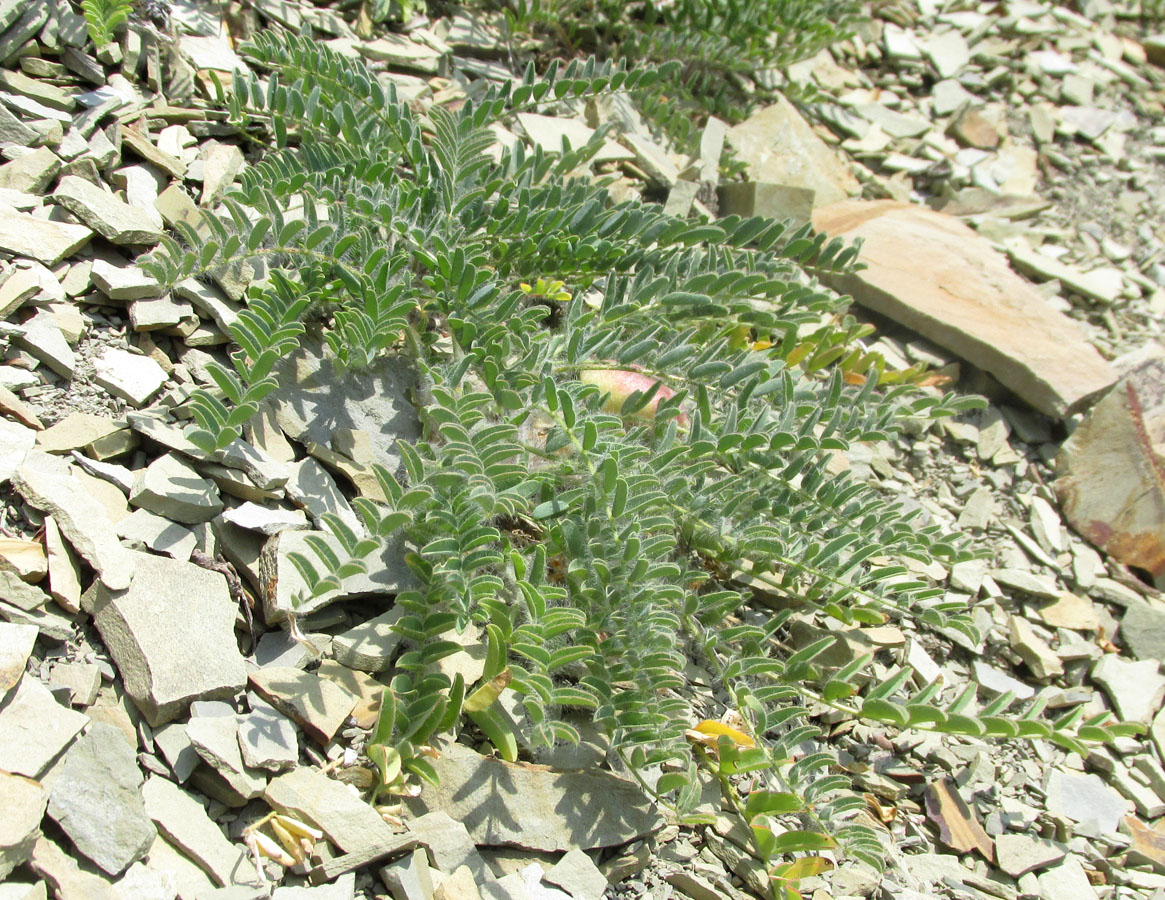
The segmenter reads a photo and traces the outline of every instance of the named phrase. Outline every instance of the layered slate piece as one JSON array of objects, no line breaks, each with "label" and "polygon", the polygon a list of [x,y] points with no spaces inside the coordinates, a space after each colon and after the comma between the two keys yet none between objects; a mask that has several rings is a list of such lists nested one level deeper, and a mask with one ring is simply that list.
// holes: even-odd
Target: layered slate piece
[{"label": "layered slate piece", "polygon": [[860,259],[868,268],[851,275],[824,277],[833,289],[851,294],[858,303],[913,330],[987,372],[1040,412],[1058,418],[1079,410],[1116,380],[1116,374],[1070,318],[1054,310],[1030,284],[1011,270],[1004,257],[966,225],[945,214],[894,201],[842,201],[814,212],[813,227],[832,236],[863,240]]}]

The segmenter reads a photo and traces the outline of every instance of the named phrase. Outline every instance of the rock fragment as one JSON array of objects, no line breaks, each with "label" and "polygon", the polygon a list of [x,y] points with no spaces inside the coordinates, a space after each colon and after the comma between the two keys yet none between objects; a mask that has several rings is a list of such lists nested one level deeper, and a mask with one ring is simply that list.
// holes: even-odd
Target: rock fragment
[{"label": "rock fragment", "polygon": [[1079,824],[1090,834],[1101,835],[1114,833],[1121,819],[1131,808],[1130,803],[1108,786],[1096,774],[1077,774],[1056,769],[1048,772],[1046,787],[1048,812],[1062,816]]},{"label": "rock fragment", "polygon": [[273,709],[259,708],[239,718],[237,725],[237,738],[244,763],[249,767],[278,772],[294,767],[299,759],[299,745],[295,728],[291,721]]},{"label": "rock fragment", "polygon": [[1063,446],[1057,458],[1055,489],[1069,522],[1091,542],[1125,564],[1136,566],[1150,573],[1162,586],[1165,580],[1165,488],[1162,484],[1160,445],[1157,441],[1165,425],[1165,355],[1155,355],[1127,374],[1093,408]]},{"label": "rock fragment", "polygon": [[274,809],[305,821],[320,829],[335,846],[346,853],[376,852],[381,847],[395,843],[397,837],[376,811],[344,785],[317,771],[304,767],[300,767],[270,780],[263,796]]},{"label": "rock fragment", "polygon": [[[234,626],[237,611],[223,576],[187,562],[130,551],[137,565],[137,575],[128,590],[114,592],[103,586],[97,591],[92,610],[94,621],[121,672],[126,691],[152,726],[162,724],[182,714],[192,700],[230,697],[246,684],[243,660],[235,641]],[[193,623],[197,623],[198,642],[189,640]]]},{"label": "rock fragment", "polygon": [[112,591],[128,588],[133,576],[134,558],[117,542],[113,525],[104,507],[90,496],[75,479],[70,477],[68,463],[41,451],[33,451],[28,453],[13,479],[14,488],[33,506],[51,515],[62,533],[74,548],[100,575],[103,583]]},{"label": "rock fragment", "polygon": [[0,770],[38,779],[89,721],[87,717],[60,704],[46,687],[30,675],[25,675],[0,710]]},{"label": "rock fragment", "polygon": [[727,130],[727,141],[736,151],[737,156],[748,165],[749,180],[806,188],[814,191],[816,204],[824,206],[842,201],[860,192],[860,185],[836,153],[823,142],[789,101],[781,96],[776,103],[758,111],[743,122]]},{"label": "rock fragment", "polygon": [[137,408],[145,406],[161,389],[168,377],[166,371],[154,360],[147,356],[137,354],[115,347],[110,347],[94,360],[94,382]]},{"label": "rock fragment", "polygon": [[598,868],[590,857],[580,849],[575,848],[568,851],[544,876],[544,880],[563,889],[577,900],[602,900],[608,886],[607,879]]},{"label": "rock fragment", "polygon": [[34,259],[49,266],[55,266],[63,259],[73,254],[86,244],[94,232],[86,226],[36,218],[30,215],[0,208],[0,249],[15,255]]},{"label": "rock fragment", "polygon": [[146,811],[157,827],[170,841],[192,859],[220,886],[254,883],[255,875],[253,865],[242,848],[232,844],[208,817],[201,804],[174,784],[158,776],[151,776],[143,783],[142,792]]},{"label": "rock fragment", "polygon": [[20,326],[22,332],[15,338],[18,344],[64,379],[71,380],[75,371],[76,361],[74,352],[61,330],[55,317],[45,309],[40,309],[29,319]]},{"label": "rock fragment", "polygon": [[1165,660],[1165,610],[1161,606],[1144,602],[1130,605],[1121,620],[1120,639],[1137,660]]},{"label": "rock fragment", "polygon": [[162,231],[156,227],[151,217],[112,194],[81,178],[73,175],[66,175],[60,181],[52,197],[54,201],[70,211],[89,227],[114,244],[152,246],[162,241]]},{"label": "rock fragment", "polygon": [[145,855],[156,834],[154,827],[145,813],[140,793],[142,779],[133,748],[129,747],[118,728],[96,721],[87,730],[85,735],[72,746],[55,778],[49,799],[48,814],[58,823],[77,849],[110,875],[116,876]]},{"label": "rock fragment", "polygon": [[38,839],[41,835],[40,826],[48,799],[48,793],[40,783],[32,779],[0,771],[0,807],[4,812],[0,819],[0,881],[6,878],[15,868],[28,860]]},{"label": "rock fragment", "polygon": [[396,900],[432,900],[434,893],[433,880],[424,849],[418,848],[408,856],[382,867],[379,872],[382,881]]},{"label": "rock fragment", "polygon": [[[1057,418],[1078,410],[1113,383],[1117,374],[1084,339],[1076,323],[1051,309],[1041,296],[1013,273],[990,244],[956,219],[906,204],[889,201],[850,201],[819,209],[814,217],[815,228],[832,236],[864,239],[860,258],[869,268],[853,275],[825,277],[833,287],[987,371],[1039,411]],[[908,252],[908,247],[927,246],[924,258]]]},{"label": "rock fragment", "polygon": [[34,626],[0,623],[0,704],[4,701],[8,694],[20,681],[39,632]]},{"label": "rock fragment", "polygon": [[[366,558],[367,572],[351,574],[341,582],[341,587],[310,597],[303,576],[290,558],[291,553],[302,553],[323,576],[326,571],[308,542],[313,539],[320,539],[343,560],[347,559],[346,552],[337,538],[327,531],[286,530],[273,535],[264,544],[260,558],[260,575],[263,590],[264,612],[269,623],[279,622],[292,612],[302,615],[318,610],[340,598],[394,594],[414,585],[416,578],[403,562],[403,543],[399,537],[386,540],[382,550]],[[301,594],[304,598],[301,603],[296,601]]]},{"label": "rock fragment", "polygon": [[1045,868],[1063,859],[1066,854],[1065,848],[1051,841],[1022,834],[1004,834],[995,838],[995,845],[998,867],[1015,879],[1029,872]]},{"label": "rock fragment", "polygon": [[143,509],[138,509],[117,524],[117,534],[135,549],[140,549],[139,544],[157,553],[164,554],[178,560],[187,561],[198,544],[198,539],[192,531],[174,522]]},{"label": "rock fragment", "polygon": [[[601,771],[555,771],[545,767],[514,764],[484,757],[458,743],[444,747],[439,758],[433,762],[439,777],[439,786],[425,785],[419,799],[406,801],[408,807],[428,811],[441,810],[464,823],[476,844],[505,845],[550,852],[620,845],[651,833],[663,825],[652,804],[637,785]],[[578,797],[592,798],[585,818],[567,812]],[[510,797],[520,797],[523,801],[515,806]]]},{"label": "rock fragment", "polygon": [[232,716],[194,716],[186,724],[187,735],[200,757],[224,779],[229,786],[243,798],[248,800],[261,795],[267,783],[264,774],[253,769],[244,763],[239,741],[239,717]]},{"label": "rock fragment", "polygon": [[37,431],[22,424],[4,419],[0,419],[0,486],[8,481],[19,467],[28,451],[32,450],[35,445]]},{"label": "rock fragment", "polygon": [[187,524],[193,524],[208,521],[218,515],[223,509],[221,497],[213,484],[200,476],[196,470],[174,453],[168,453],[158,458],[137,476],[129,498],[132,504],[168,519]]},{"label": "rock fragment", "polygon": [[389,668],[401,641],[401,637],[392,628],[404,614],[403,609],[395,607],[336,636],[333,642],[333,658],[339,663],[351,669],[372,673],[380,672]]},{"label": "rock fragment", "polygon": [[247,676],[252,686],[277,709],[293,719],[321,744],[329,742],[352,711],[357,698],[334,682],[294,668],[271,667],[252,672]]},{"label": "rock fragment", "polygon": [[468,867],[478,882],[492,879],[492,873],[479,853],[464,824],[456,821],[443,811],[435,811],[409,821],[409,828],[428,850],[429,859],[434,868],[445,873],[451,873],[462,867]]},{"label": "rock fragment", "polygon": [[95,874],[89,869],[82,869],[78,862],[63,850],[57,843],[42,836],[34,845],[30,867],[53,888],[53,896],[59,900],[123,900],[122,896],[108,880]]},{"label": "rock fragment", "polygon": [[1037,876],[1042,900],[1097,900],[1097,894],[1078,859],[1074,856],[1067,858],[1059,865]]},{"label": "rock fragment", "polygon": [[1091,679],[1101,685],[1111,700],[1122,720],[1148,724],[1161,707],[1165,696],[1165,678],[1160,673],[1160,660],[1150,659],[1137,662],[1123,659],[1114,654],[1106,654],[1092,667]]}]

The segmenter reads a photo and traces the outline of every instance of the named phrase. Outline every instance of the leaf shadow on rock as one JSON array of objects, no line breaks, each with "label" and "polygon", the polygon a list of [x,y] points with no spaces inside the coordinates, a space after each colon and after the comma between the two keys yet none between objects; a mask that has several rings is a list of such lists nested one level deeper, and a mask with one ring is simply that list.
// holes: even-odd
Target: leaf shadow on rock
[{"label": "leaf shadow on rock", "polygon": [[414,813],[441,810],[463,822],[478,845],[511,846],[554,852],[575,848],[588,849],[620,845],[652,832],[663,825],[650,798],[635,784],[599,770],[557,770],[544,766],[521,763],[513,764],[481,756],[463,745],[453,744],[442,749],[440,758],[434,762],[440,780],[438,786],[426,785],[420,797],[407,803]]},{"label": "leaf shadow on rock", "polygon": [[278,363],[273,372],[280,386],[268,397],[275,409],[277,423],[291,437],[304,443],[314,442],[326,447],[332,447],[332,437],[337,431],[352,430],[366,433],[371,440],[375,459],[395,472],[401,462],[394,446],[397,440],[416,441],[421,434],[419,421],[414,407],[405,394],[416,382],[415,373],[401,359],[383,358],[367,371],[355,370],[337,371],[334,358],[318,336],[305,336],[299,349]]}]

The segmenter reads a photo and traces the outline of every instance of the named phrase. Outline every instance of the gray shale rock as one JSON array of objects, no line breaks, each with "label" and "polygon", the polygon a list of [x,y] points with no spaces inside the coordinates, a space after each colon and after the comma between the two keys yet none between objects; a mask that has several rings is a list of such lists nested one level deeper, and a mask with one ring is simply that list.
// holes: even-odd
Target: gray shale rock
[{"label": "gray shale rock", "polygon": [[[864,239],[860,260],[868,266],[862,273],[825,277],[832,288],[851,295],[861,304],[914,331],[985,370],[1045,415],[1060,417],[1079,410],[1116,380],[1116,373],[1087,340],[1077,323],[1052,309],[1043,296],[1012,271],[990,243],[954,217],[895,201],[847,201],[816,211],[813,226],[831,236]],[[918,246],[927,248],[924,255],[912,252]]]},{"label": "gray shale rock", "polygon": [[94,722],[68,752],[50,793],[48,813],[64,830],[78,850],[111,875],[118,875],[135,861],[144,857],[157,833],[144,809],[140,789],[143,780],[134,752],[118,728],[101,722]]},{"label": "gray shale rock", "polygon": [[146,811],[161,833],[188,857],[193,860],[220,886],[235,884],[254,884],[255,876],[254,867],[242,847],[233,845],[214,822],[208,817],[204,808],[198,801],[166,779],[152,775],[141,788]]},{"label": "gray shale rock", "polygon": [[52,197],[55,202],[67,209],[88,226],[114,244],[153,246],[162,240],[162,232],[147,213],[122,201],[116,196],[77,176],[68,175],[61,179]]},{"label": "gray shale rock", "polygon": [[458,743],[443,748],[439,759],[433,761],[439,777],[439,786],[426,784],[419,798],[405,800],[408,807],[418,813],[439,810],[464,823],[476,844],[503,845],[550,852],[621,845],[659,830],[664,825],[650,800],[636,784],[601,771],[557,771],[541,766],[509,763],[484,757]]},{"label": "gray shale rock", "polygon": [[213,483],[201,477],[195,469],[173,452],[158,458],[136,477],[129,499],[132,504],[163,517],[186,524],[195,524],[208,521],[223,511],[223,503],[218,491]]},{"label": "gray shale rock", "polygon": [[39,778],[89,720],[86,716],[61,705],[47,688],[32,676],[25,675],[0,712],[0,770],[35,778]]},{"label": "gray shale rock", "polygon": [[28,453],[13,478],[13,486],[31,505],[51,515],[62,533],[78,553],[98,572],[104,585],[113,591],[129,587],[134,571],[134,558],[117,540],[114,527],[103,505],[87,493],[79,482],[70,477],[68,464],[49,454],[34,450]]},{"label": "gray shale rock", "polygon": [[17,256],[29,257],[50,266],[55,266],[63,259],[70,256],[86,244],[93,235],[93,230],[83,225],[59,222],[35,218],[30,215],[0,208],[0,249]]},{"label": "gray shale rock", "polygon": [[0,817],[0,881],[6,878],[16,867],[29,860],[37,839],[41,836],[40,825],[49,795],[40,783],[34,780],[0,771],[0,809],[4,812]]},{"label": "gray shale rock", "polygon": [[[192,700],[231,697],[247,682],[242,658],[233,632],[237,610],[223,576],[190,563],[127,550],[137,562],[137,575],[128,590],[114,592],[103,586],[97,592],[90,612],[122,676],[127,693],[152,725],[163,724],[184,713]],[[190,640],[195,627],[199,640]]]},{"label": "gray shale rock", "polygon": [[316,770],[300,767],[270,780],[263,797],[275,809],[306,821],[320,829],[335,846],[346,853],[373,852],[396,841],[396,836],[379,814],[346,786]]}]

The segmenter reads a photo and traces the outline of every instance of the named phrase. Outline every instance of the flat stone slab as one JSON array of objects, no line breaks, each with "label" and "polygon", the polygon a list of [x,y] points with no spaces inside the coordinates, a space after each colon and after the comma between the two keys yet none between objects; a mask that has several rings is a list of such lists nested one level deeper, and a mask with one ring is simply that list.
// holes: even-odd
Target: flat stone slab
[{"label": "flat stone slab", "polygon": [[1055,489],[1068,520],[1079,533],[1119,561],[1149,571],[1161,587],[1165,585],[1165,503],[1160,466],[1160,436],[1165,433],[1165,356],[1157,355],[1134,367],[1093,407],[1062,447],[1057,459]]},{"label": "flat stone slab", "polygon": [[232,844],[218,827],[208,816],[200,803],[171,782],[158,776],[150,776],[143,785],[142,792],[146,812],[166,838],[197,864],[220,886],[254,883],[255,876],[254,867],[242,847]]},{"label": "flat stone slab", "polygon": [[25,675],[0,712],[0,770],[37,779],[89,722],[89,718],[60,704],[48,688],[31,676]]},{"label": "flat stone slab", "polygon": [[39,782],[19,775],[0,772],[0,808],[5,812],[0,818],[0,880],[6,878],[15,867],[25,862],[31,857],[36,842],[41,834],[40,827],[49,794]]},{"label": "flat stone slab", "polygon": [[25,671],[25,667],[38,635],[38,630],[35,626],[12,624],[0,621],[0,702],[4,701],[8,694],[20,681]]},{"label": "flat stone slab", "polygon": [[41,836],[34,845],[30,868],[54,888],[52,896],[61,900],[123,900],[124,895],[105,878],[93,873],[90,867],[83,869],[77,861],[53,841]]},{"label": "flat stone slab", "polygon": [[123,201],[113,194],[77,176],[68,175],[61,179],[52,197],[55,202],[67,209],[93,230],[114,244],[154,246],[162,240],[162,232],[146,212]]},{"label": "flat stone slab", "polygon": [[143,777],[138,766],[134,750],[115,726],[95,721],[68,752],[52,787],[49,800],[48,813],[61,827],[77,849],[110,875],[118,875],[132,863],[145,855],[157,833],[144,809],[140,793]]},{"label": "flat stone slab", "polygon": [[53,315],[45,309],[40,309],[35,315],[20,326],[23,333],[16,337],[17,343],[63,378],[70,380],[73,376],[76,362],[74,353]]},{"label": "flat stone slab", "polygon": [[215,483],[201,477],[195,469],[174,453],[168,453],[158,458],[137,476],[130,494],[130,502],[134,505],[168,519],[187,524],[195,524],[208,521],[223,511],[223,503]]},{"label": "flat stone slab", "polygon": [[322,514],[329,513],[336,515],[350,528],[363,537],[366,533],[365,526],[340,490],[333,476],[319,461],[309,456],[288,466],[290,475],[285,487],[289,499],[308,514],[319,525]]},{"label": "flat stone slab", "polygon": [[1134,661],[1123,658],[1115,654],[1105,654],[1093,665],[1090,675],[1092,681],[1100,685],[1113,703],[1122,721],[1149,723],[1160,709],[1165,698],[1165,677],[1160,674],[1160,661],[1156,659]]},{"label": "flat stone slab", "polygon": [[347,561],[347,555],[339,541],[328,531],[285,530],[269,538],[262,548],[259,564],[265,615],[268,624],[277,623],[293,612],[302,615],[315,611],[337,600],[350,597],[394,594],[417,585],[415,576],[404,562],[403,540],[398,534],[386,540],[381,551],[365,559],[367,572],[350,575],[342,581],[339,589],[330,590],[296,604],[296,598],[307,593],[303,577],[290,558],[291,553],[303,553],[320,575],[328,574],[306,540],[310,537],[319,537],[343,561]]},{"label": "flat stone slab", "polygon": [[226,521],[241,528],[269,536],[288,529],[297,530],[307,529],[309,524],[302,510],[276,509],[251,502],[247,502],[236,508],[225,511],[221,517]]},{"label": "flat stone slab", "polygon": [[0,555],[0,599],[9,604],[27,612],[39,609],[47,603],[48,597],[39,587],[28,583],[24,580],[21,573],[13,563]]},{"label": "flat stone slab", "polygon": [[149,357],[117,348],[107,348],[99,357],[94,358],[94,382],[137,408],[145,406],[167,381],[168,375],[156,361]]},{"label": "flat stone slab", "polygon": [[1059,865],[1038,876],[1041,900],[1095,900],[1098,896],[1078,858],[1074,856],[1066,859]]},{"label": "flat stone slab", "polygon": [[332,779],[314,769],[299,767],[270,781],[263,797],[274,809],[304,820],[320,829],[335,846],[346,853],[374,852],[382,847],[396,842],[397,836],[376,811],[342,783]]},{"label": "flat stone slab", "polygon": [[995,837],[995,844],[998,867],[1012,877],[1017,878],[1030,871],[1046,868],[1063,859],[1066,854],[1065,848],[1052,841],[1023,834],[1005,834]]},{"label": "flat stone slab", "polygon": [[27,453],[34,448],[38,432],[30,427],[6,419],[0,419],[0,484],[7,482],[16,471]]},{"label": "flat stone slab", "polygon": [[295,727],[291,720],[272,709],[260,708],[238,718],[237,739],[244,763],[250,767],[278,772],[294,767],[299,759],[299,744]]},{"label": "flat stone slab", "polygon": [[158,282],[135,265],[115,265],[104,259],[98,258],[93,261],[90,274],[93,284],[111,300],[131,301],[136,299],[157,297],[164,291]]},{"label": "flat stone slab", "polygon": [[46,452],[62,454],[75,449],[81,449],[97,440],[107,437],[125,429],[126,425],[107,416],[79,412],[73,413],[36,435],[36,447]]},{"label": "flat stone slab", "polygon": [[395,607],[334,637],[332,647],[332,655],[337,662],[349,668],[370,673],[377,673],[389,668],[402,639],[392,628],[404,614],[405,610]]},{"label": "flat stone slab", "polygon": [[811,126],[787,99],[780,97],[776,103],[759,110],[744,121],[730,128],[726,140],[736,151],[738,158],[747,164],[749,180],[804,188],[814,191],[817,205],[826,205],[841,201],[860,192],[860,184],[839,155],[815,134]]},{"label": "flat stone slab", "polygon": [[1003,256],[970,228],[951,216],[896,201],[845,201],[817,210],[813,218],[814,227],[832,236],[864,240],[860,259],[868,268],[853,275],[824,277],[835,290],[852,295],[859,303],[903,325],[983,369],[1039,411],[1058,418],[1079,410],[1116,380],[1116,372],[1085,339],[1076,323],[1054,310],[1032,286],[1011,270]]},{"label": "flat stone slab", "polygon": [[174,722],[154,730],[154,741],[173,773],[179,785],[185,783],[193,772],[201,764],[201,758],[188,737],[185,723]]},{"label": "flat stone slab", "polygon": [[293,719],[322,744],[328,743],[348,717],[357,702],[357,697],[334,682],[295,668],[285,667],[270,667],[249,673],[248,680],[261,696],[281,712]]},{"label": "flat stone slab", "polygon": [[493,880],[491,872],[463,824],[454,820],[444,812],[439,811],[426,814],[408,822],[409,829],[428,850],[429,859],[436,869],[447,874],[452,873],[462,866],[467,866],[478,882]]},{"label": "flat stone slab", "polygon": [[[165,723],[184,713],[192,700],[229,698],[247,683],[243,659],[233,634],[237,611],[223,576],[187,562],[130,551],[136,563],[137,575],[128,590],[115,592],[101,586],[91,610],[95,622],[122,675],[126,692],[153,726]],[[190,639],[196,627],[198,640]]]},{"label": "flat stone slab", "polygon": [[117,524],[117,532],[120,537],[131,542],[139,542],[156,553],[160,553],[187,562],[198,545],[198,539],[192,531],[168,519],[143,509],[138,509]]},{"label": "flat stone slab", "polygon": [[171,883],[177,890],[179,898],[192,897],[215,897],[214,892],[218,889],[210,878],[200,867],[172,845],[165,837],[159,835],[151,846],[145,864],[150,870],[170,879]]},{"label": "flat stone slab", "polygon": [[89,241],[93,234],[93,230],[83,225],[50,221],[36,218],[30,215],[0,208],[0,249],[18,256],[28,257],[53,267],[63,259],[72,255]]},{"label": "flat stone slab", "polygon": [[433,761],[440,785],[425,784],[420,796],[404,801],[417,814],[441,810],[465,825],[476,844],[513,846],[549,852],[617,846],[652,833],[664,825],[653,804],[638,785],[602,771],[559,771],[543,766],[515,764],[485,757],[459,743],[441,747],[439,758]]},{"label": "flat stone slab", "polygon": [[1095,774],[1080,774],[1052,769],[1048,774],[1046,786],[1046,808],[1051,814],[1062,816],[1086,827],[1092,834],[1103,835],[1115,833],[1123,816],[1132,810],[1132,804]]},{"label": "flat stone slab", "polygon": [[420,428],[414,408],[407,399],[406,392],[416,377],[398,361],[386,358],[366,372],[336,372],[332,358],[322,343],[306,338],[297,351],[277,365],[273,373],[280,386],[267,399],[275,407],[276,421],[287,435],[306,444],[312,442],[328,448],[336,431],[349,430],[366,432],[371,438],[374,460],[395,472],[401,461],[394,445],[398,439],[412,441],[420,438]]},{"label": "flat stone slab", "polygon": [[261,795],[266,785],[265,773],[256,771],[244,763],[238,737],[239,718],[233,715],[228,717],[209,716],[197,716],[190,719],[186,727],[189,739],[201,758],[223,778],[232,789],[245,799],[250,799]]},{"label": "flat stone slab", "polygon": [[59,458],[35,449],[28,453],[13,478],[13,486],[33,506],[51,515],[62,533],[72,546],[99,574],[104,585],[113,591],[128,588],[133,576],[135,559],[118,542],[113,524],[104,506],[89,493],[80,482],[70,476],[69,465]]}]

